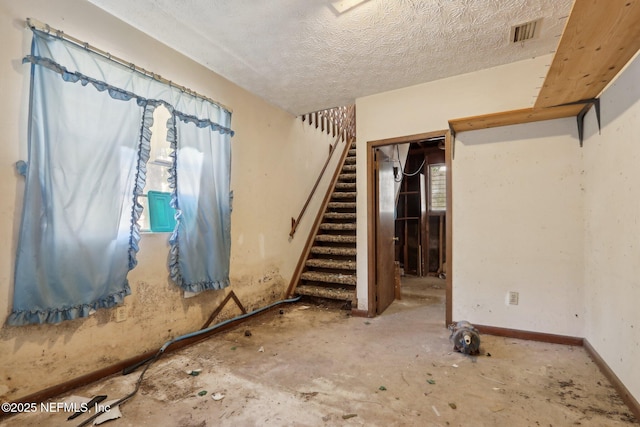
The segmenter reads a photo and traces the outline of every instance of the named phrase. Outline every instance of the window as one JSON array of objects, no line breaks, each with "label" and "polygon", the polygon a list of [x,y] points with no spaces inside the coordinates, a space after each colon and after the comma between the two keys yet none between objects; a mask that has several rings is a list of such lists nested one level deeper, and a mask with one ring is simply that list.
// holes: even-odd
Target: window
[{"label": "window", "polygon": [[166,107],[159,105],[155,110],[153,116],[153,124],[151,128],[150,155],[147,165],[146,180],[144,192],[138,199],[143,208],[139,221],[141,232],[172,232],[175,227],[175,210],[170,206],[171,196],[171,189],[169,184],[170,168],[172,164],[170,144],[167,140],[167,131],[166,124],[170,117],[170,113]]},{"label": "window", "polygon": [[24,61],[31,64],[32,80],[30,93],[28,162],[25,172],[25,194],[16,260],[13,306],[6,324],[13,325],[52,323],[88,316],[96,309],[116,306],[131,292],[126,274],[137,265],[141,225],[151,231],[173,231],[170,237],[169,274],[174,283],[185,291],[196,292],[229,286],[231,194],[230,190],[231,136],[231,112],[221,106],[123,64],[64,37],[47,26],[46,31],[35,30],[30,53]]},{"label": "window", "polygon": [[442,163],[437,164],[429,164],[429,211],[434,212],[446,212],[446,165]]}]

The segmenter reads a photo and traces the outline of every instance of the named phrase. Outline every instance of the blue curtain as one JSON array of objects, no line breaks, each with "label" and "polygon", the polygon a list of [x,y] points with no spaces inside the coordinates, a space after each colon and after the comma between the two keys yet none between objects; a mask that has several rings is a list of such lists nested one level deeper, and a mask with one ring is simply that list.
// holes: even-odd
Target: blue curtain
[{"label": "blue curtain", "polygon": [[197,124],[174,115],[169,125],[168,137],[175,151],[176,161],[170,175],[177,178],[171,182],[176,189],[172,203],[176,211],[177,226],[171,238],[170,267],[171,276],[174,282],[187,291],[198,292],[210,289],[221,289],[229,285],[230,211],[229,185],[230,155],[230,139],[228,134],[213,133],[205,126],[201,127]]},{"label": "blue curtain", "polygon": [[140,236],[137,221],[143,209],[136,198],[143,193],[153,111],[162,102],[173,114],[169,124],[169,138],[174,148],[171,183],[177,223],[171,238],[170,273],[176,284],[186,290],[218,289],[228,286],[230,205],[229,179],[230,169],[230,111],[134,71],[55,36],[34,30],[32,53],[24,60],[31,63],[32,85],[30,102],[29,149],[25,196],[16,262],[14,301],[8,324],[53,323],[90,315],[91,310],[117,305],[130,291],[126,275],[135,266]]}]

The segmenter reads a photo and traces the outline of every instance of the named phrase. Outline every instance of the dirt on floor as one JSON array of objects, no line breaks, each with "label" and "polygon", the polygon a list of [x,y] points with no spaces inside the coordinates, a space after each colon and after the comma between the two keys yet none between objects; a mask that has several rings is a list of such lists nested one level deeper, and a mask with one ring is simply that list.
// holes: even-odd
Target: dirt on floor
[{"label": "dirt on floor", "polygon": [[[162,357],[147,370],[137,394],[121,406],[122,417],[107,424],[113,426],[506,426],[627,426],[639,423],[582,348],[483,335],[480,355],[471,357],[453,351],[444,322],[444,283],[432,280],[403,283],[403,299],[394,302],[381,316],[370,319],[352,317],[338,306],[314,305],[304,302],[283,306],[253,318],[237,328],[214,336],[196,345]],[[88,398],[101,394],[108,394],[108,400],[120,398],[134,390],[141,370],[127,376],[116,375],[57,398],[51,402],[65,402],[73,395]],[[52,413],[39,412],[11,417],[0,422],[1,426],[77,426],[90,415],[86,414],[67,422],[68,412]]]}]

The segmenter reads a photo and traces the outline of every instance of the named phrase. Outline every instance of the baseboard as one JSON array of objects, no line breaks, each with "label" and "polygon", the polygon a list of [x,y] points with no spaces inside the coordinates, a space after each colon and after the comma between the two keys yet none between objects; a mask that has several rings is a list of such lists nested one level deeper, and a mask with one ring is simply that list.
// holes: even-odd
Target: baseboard
[{"label": "baseboard", "polygon": [[354,317],[365,317],[365,318],[369,317],[368,312],[369,311],[365,310],[352,309],[351,312],[351,316]]},{"label": "baseboard", "polygon": [[544,333],[512,329],[481,325],[477,325],[473,325],[483,334],[512,338],[536,341],[548,343],[578,346],[583,346],[583,338],[569,336]]},{"label": "baseboard", "polygon": [[632,395],[620,379],[616,375],[588,341],[588,339],[569,336],[551,334],[519,330],[474,324],[479,331],[484,334],[512,338],[529,340],[557,344],[571,345],[576,346],[582,346],[593,361],[614,388],[624,402],[631,411],[637,420],[640,420],[640,404],[636,398]]},{"label": "baseboard", "polygon": [[583,345],[587,353],[603,374],[610,382],[621,398],[629,408],[637,420],[640,420],[640,404],[629,391],[626,387],[588,341],[587,339],[583,339]]},{"label": "baseboard", "polygon": [[[60,395],[76,388],[90,384],[104,378],[123,371],[127,367],[131,366],[152,356],[157,352],[153,351],[119,362],[118,363],[70,380],[26,396],[13,400],[14,403],[39,403]],[[0,410],[0,419],[13,415],[13,413],[7,413]]]},{"label": "baseboard", "polygon": [[[37,392],[11,401],[17,403],[40,403],[56,397],[62,394],[72,390],[92,383],[112,375],[120,373],[125,369],[152,357],[157,353],[157,349],[122,361],[115,364],[98,370]],[[216,334],[230,329],[246,321],[248,318],[238,319],[202,335],[176,342],[167,347],[163,354],[170,353],[191,345],[208,338]],[[0,410],[0,420],[15,414],[13,413],[8,413]],[[257,316],[269,312],[276,307],[254,314]],[[135,372],[130,375],[136,375]]]}]

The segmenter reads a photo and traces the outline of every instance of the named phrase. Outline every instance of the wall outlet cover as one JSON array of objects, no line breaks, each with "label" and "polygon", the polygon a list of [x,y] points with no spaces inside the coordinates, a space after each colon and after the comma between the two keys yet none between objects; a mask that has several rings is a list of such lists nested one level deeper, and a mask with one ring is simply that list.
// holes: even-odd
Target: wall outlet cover
[{"label": "wall outlet cover", "polygon": [[117,322],[121,322],[125,321],[127,316],[126,307],[124,306],[118,306],[115,311],[115,321]]}]

